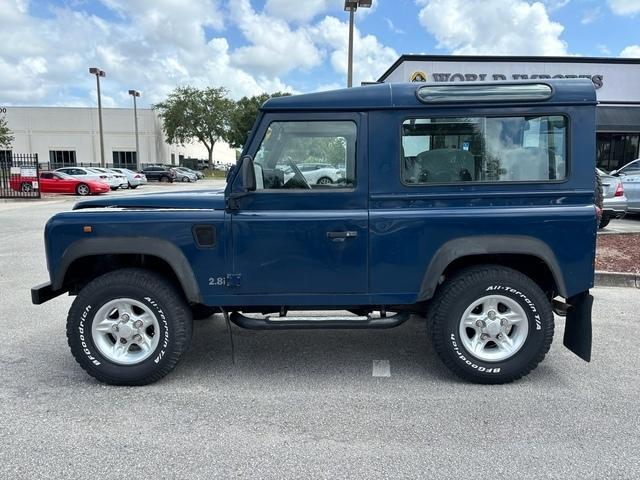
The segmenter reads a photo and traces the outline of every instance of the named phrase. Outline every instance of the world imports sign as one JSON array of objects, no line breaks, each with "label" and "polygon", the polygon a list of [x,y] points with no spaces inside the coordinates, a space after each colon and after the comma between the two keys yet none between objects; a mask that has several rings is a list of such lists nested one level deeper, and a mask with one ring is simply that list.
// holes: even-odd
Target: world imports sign
[{"label": "world imports sign", "polygon": [[552,79],[565,78],[569,79],[574,78],[583,78],[590,79],[593,83],[596,89],[603,87],[604,75],[600,74],[556,74],[552,75],[543,73],[537,74],[513,73],[508,75],[501,73],[494,73],[490,74],[482,73],[432,73],[430,81],[427,73],[420,71],[415,71],[411,76],[411,82],[424,82],[431,81],[435,83],[444,82],[461,82],[496,81],[519,80]]},{"label": "world imports sign", "polygon": [[610,59],[567,57],[495,57],[407,55],[400,58],[379,80],[385,82],[417,82],[459,84],[478,82],[524,81],[528,80],[541,81],[548,79],[587,79],[592,82],[597,92],[598,101],[623,104],[640,104],[640,59]]}]

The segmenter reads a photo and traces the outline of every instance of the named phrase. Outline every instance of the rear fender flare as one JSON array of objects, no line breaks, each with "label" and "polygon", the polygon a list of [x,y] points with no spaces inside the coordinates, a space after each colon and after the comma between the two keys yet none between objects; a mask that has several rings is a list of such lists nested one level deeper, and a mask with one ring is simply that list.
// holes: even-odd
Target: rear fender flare
[{"label": "rear fender flare", "polygon": [[473,236],[458,238],[444,243],[435,253],[424,275],[420,289],[418,300],[423,301],[432,298],[442,275],[448,266],[454,261],[463,257],[476,255],[515,254],[535,256],[543,261],[549,267],[558,288],[558,293],[566,298],[566,288],[562,272],[555,255],[549,246],[540,240],[529,236],[491,235],[484,236]]}]

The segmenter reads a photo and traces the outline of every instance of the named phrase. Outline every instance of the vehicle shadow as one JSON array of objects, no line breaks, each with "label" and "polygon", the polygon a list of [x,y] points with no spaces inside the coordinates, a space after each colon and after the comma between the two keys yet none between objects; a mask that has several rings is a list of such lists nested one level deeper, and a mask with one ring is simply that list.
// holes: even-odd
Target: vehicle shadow
[{"label": "vehicle shadow", "polygon": [[305,330],[259,331],[245,330],[231,324],[235,351],[235,364],[232,358],[232,351],[227,327],[221,314],[195,323],[191,348],[174,375],[187,377],[196,376],[252,380],[263,379],[303,380],[307,382],[321,382],[333,378],[337,375],[370,380],[372,376],[372,360],[389,360],[392,378],[396,374],[441,382],[452,377],[440,362],[432,348],[426,330],[424,318],[414,316],[404,324],[393,329],[377,330]]}]

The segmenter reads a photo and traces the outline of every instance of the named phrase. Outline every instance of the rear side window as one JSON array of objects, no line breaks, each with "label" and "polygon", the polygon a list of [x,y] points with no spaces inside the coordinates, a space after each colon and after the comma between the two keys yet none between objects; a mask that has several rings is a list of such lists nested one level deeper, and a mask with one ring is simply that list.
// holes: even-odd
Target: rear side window
[{"label": "rear side window", "polygon": [[551,116],[424,118],[410,119],[403,122],[402,131],[402,182],[408,184],[527,181],[531,182],[563,180],[567,173],[567,119],[562,115]]}]

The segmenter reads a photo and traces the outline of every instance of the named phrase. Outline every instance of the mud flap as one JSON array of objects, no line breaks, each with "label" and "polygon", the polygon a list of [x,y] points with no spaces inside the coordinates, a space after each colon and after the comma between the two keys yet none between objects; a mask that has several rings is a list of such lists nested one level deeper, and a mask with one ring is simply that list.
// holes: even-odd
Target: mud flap
[{"label": "mud flap", "polygon": [[567,348],[585,361],[589,362],[591,358],[592,336],[592,314],[593,296],[589,295],[589,291],[585,291],[568,299],[567,303],[569,307],[567,312],[565,330],[563,343]]}]

